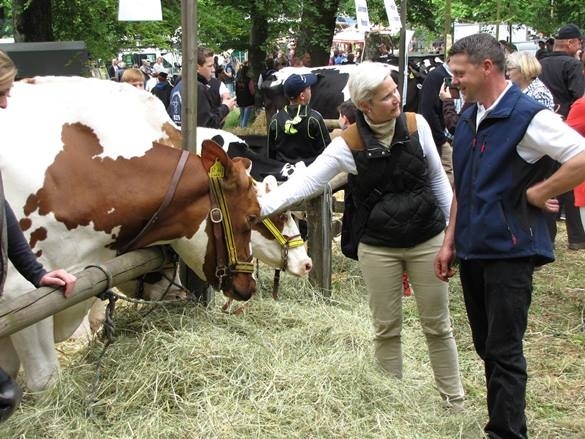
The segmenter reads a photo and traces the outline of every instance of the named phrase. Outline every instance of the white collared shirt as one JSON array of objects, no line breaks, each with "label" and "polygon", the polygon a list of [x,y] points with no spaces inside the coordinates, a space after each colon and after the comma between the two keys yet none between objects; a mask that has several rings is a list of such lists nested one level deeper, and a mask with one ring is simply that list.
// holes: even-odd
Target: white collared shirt
[{"label": "white collared shirt", "polygon": [[[564,163],[577,154],[585,150],[585,139],[576,131],[570,127],[562,120],[561,116],[547,109],[537,113],[529,124],[525,134],[517,146],[517,152],[522,159],[529,163],[534,163],[545,155],[547,155],[560,163]],[[507,81],[507,86],[497,98],[491,106],[487,109],[482,105],[478,103],[477,108],[476,129],[489,112],[495,108],[512,85],[511,81]]]}]

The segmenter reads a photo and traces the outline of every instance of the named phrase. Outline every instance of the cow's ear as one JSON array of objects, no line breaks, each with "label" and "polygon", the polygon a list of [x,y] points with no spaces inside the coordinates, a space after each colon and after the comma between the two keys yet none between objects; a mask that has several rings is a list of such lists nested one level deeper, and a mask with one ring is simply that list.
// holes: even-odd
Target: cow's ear
[{"label": "cow's ear", "polygon": [[208,173],[217,160],[223,165],[226,170],[231,163],[231,161],[222,147],[212,140],[207,139],[202,142],[201,157],[203,165],[207,173]]}]

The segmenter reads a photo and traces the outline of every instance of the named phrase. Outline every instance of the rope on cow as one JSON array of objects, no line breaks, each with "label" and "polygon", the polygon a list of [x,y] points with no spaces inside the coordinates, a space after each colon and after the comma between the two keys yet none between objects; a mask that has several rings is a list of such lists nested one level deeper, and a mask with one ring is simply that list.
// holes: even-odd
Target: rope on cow
[{"label": "rope on cow", "polygon": [[88,397],[88,405],[86,411],[86,417],[91,418],[94,416],[93,412],[93,408],[96,402],[97,387],[100,381],[102,362],[107,349],[114,340],[115,338],[115,326],[113,317],[115,309],[115,304],[118,299],[117,295],[111,290],[109,289],[100,294],[102,295],[104,301],[107,298],[109,302],[106,309],[105,318],[103,325],[103,335],[105,342],[101,352],[96,363],[96,370],[93,381],[91,385]]}]

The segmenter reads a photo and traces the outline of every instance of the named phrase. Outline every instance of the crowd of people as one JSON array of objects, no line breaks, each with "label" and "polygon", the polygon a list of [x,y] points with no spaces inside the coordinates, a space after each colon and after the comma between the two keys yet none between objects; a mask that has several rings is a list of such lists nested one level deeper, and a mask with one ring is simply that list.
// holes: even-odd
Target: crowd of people
[{"label": "crowd of people", "polygon": [[[464,395],[449,314],[447,281],[456,273],[452,265],[457,261],[474,346],[485,367],[488,415],[485,431],[489,438],[527,438],[526,403],[527,366],[522,347],[533,290],[533,273],[543,265],[554,261],[555,234],[551,228],[561,210],[566,218],[569,250],[585,249],[583,230],[585,179],[585,77],[583,58],[583,35],[578,27],[570,23],[558,30],[551,50],[536,55],[518,52],[487,34],[476,34],[457,40],[448,52],[446,62],[425,77],[418,115],[402,115],[400,94],[388,71],[378,63],[364,62],[349,76],[348,89],[356,109],[355,122],[341,131],[329,144],[307,151],[311,157],[302,157],[298,147],[310,144],[299,125],[310,109],[310,87],[317,79],[306,75],[293,75],[283,83],[289,100],[302,91],[306,99],[288,104],[273,118],[270,129],[275,159],[301,160],[310,166],[298,176],[293,177],[260,200],[264,216],[316,194],[338,173],[349,173],[346,190],[351,214],[342,235],[342,251],[357,259],[367,288],[374,330],[374,355],[381,368],[399,379],[402,375],[401,343],[403,272],[407,271],[415,290],[415,297],[437,389],[445,407],[457,411],[464,410]],[[380,57],[388,56],[381,45]],[[297,144],[291,134],[304,141]]]},{"label": "crowd of people", "polygon": [[[311,107],[311,88],[320,79],[311,73],[290,74],[282,85],[289,102],[271,118],[267,135],[269,157],[284,163],[305,163],[306,169],[260,199],[264,217],[317,193],[337,174],[348,173],[346,191],[352,214],[344,219],[344,252],[357,259],[367,290],[374,333],[374,356],[383,371],[396,378],[402,378],[402,312],[403,282],[405,270],[411,282],[437,390],[443,407],[458,412],[465,409],[465,397],[449,309],[448,281],[455,273],[453,265],[457,261],[473,344],[485,367],[488,416],[485,432],[489,438],[527,438],[526,405],[527,364],[522,350],[533,289],[533,272],[554,259],[557,220],[562,212],[565,218],[569,250],[585,250],[585,75],[582,32],[578,26],[568,23],[549,41],[543,41],[537,54],[516,51],[513,45],[484,33],[458,39],[448,51],[445,62],[430,72],[424,80],[418,114],[402,112],[401,94],[388,69],[379,62],[390,62],[388,47],[381,42],[377,59],[360,63],[351,74],[347,85],[351,99],[339,106],[339,130],[330,134],[321,115]],[[230,53],[222,64],[211,49],[200,47],[197,54],[198,126],[221,128],[227,116],[237,106],[240,110],[239,127],[248,127],[255,107],[257,87],[282,66],[311,65],[308,53],[296,58],[294,45],[287,54],[280,52],[268,57],[263,71],[253,79],[247,61],[237,63]],[[112,59],[110,77],[150,91],[162,101],[174,122],[181,125],[181,80],[172,85],[161,62],[151,67],[146,59],[141,66],[123,69]],[[8,241],[2,241],[2,254],[11,257],[11,249],[16,247],[30,260],[29,247],[17,243],[9,205],[5,202],[0,221],[9,227]],[[66,272],[48,273],[36,265],[31,283],[65,286],[67,292],[74,281]],[[4,108],[15,73],[12,63],[0,57],[0,108]],[[350,64],[353,60],[339,51],[333,53],[330,64]],[[0,373],[0,402],[6,378]]]}]

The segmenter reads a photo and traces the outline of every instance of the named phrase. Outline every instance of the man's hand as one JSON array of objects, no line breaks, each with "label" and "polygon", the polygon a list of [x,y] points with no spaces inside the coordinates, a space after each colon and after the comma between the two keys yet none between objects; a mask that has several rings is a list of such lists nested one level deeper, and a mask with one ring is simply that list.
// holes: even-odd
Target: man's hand
[{"label": "man's hand", "polygon": [[447,282],[450,277],[454,276],[456,272],[451,266],[453,262],[455,254],[453,247],[448,245],[444,245],[440,249],[435,258],[434,267],[436,277],[443,281]]},{"label": "man's hand", "polygon": [[554,213],[559,211],[559,204],[557,198],[545,198],[542,190],[540,190],[541,183],[540,183],[530,187],[526,191],[526,195],[528,203],[545,211],[545,212]]},{"label": "man's hand", "polygon": [[62,269],[59,269],[48,273],[40,279],[40,286],[45,286],[64,287],[64,295],[67,299],[71,294],[75,286],[76,277]]},{"label": "man's hand", "polygon": [[559,203],[557,199],[556,198],[552,198],[547,200],[546,201],[543,210],[550,213],[557,213],[559,210]]},{"label": "man's hand", "polygon": [[233,110],[236,105],[236,98],[229,97],[225,98],[225,96],[222,101],[222,104],[224,104],[228,107],[230,111]]}]

